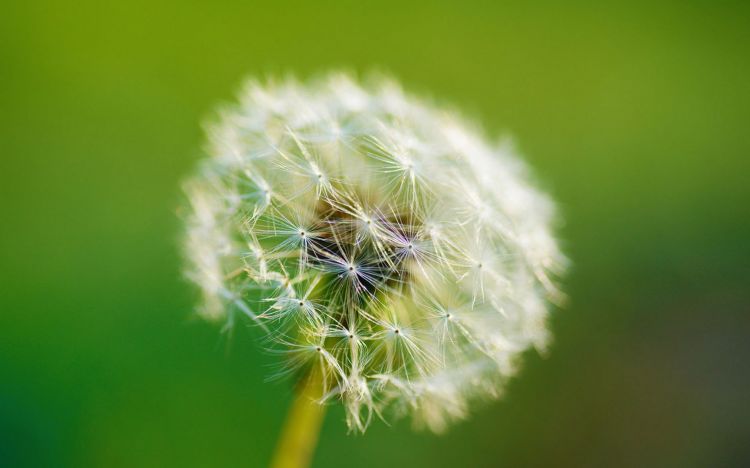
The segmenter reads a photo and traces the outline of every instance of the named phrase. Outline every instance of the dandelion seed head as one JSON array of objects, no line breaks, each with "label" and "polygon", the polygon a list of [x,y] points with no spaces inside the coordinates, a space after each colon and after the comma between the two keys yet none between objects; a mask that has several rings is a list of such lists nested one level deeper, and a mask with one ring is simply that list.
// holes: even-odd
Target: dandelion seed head
[{"label": "dandelion seed head", "polygon": [[560,300],[562,295],[555,282],[566,266],[552,229],[554,204],[530,183],[529,172],[510,144],[493,145],[461,117],[404,93],[394,81],[379,79],[362,84],[343,73],[304,83],[291,79],[263,82],[249,81],[241,93],[238,104],[225,108],[209,131],[208,156],[184,187],[190,204],[184,245],[188,278],[201,289],[200,315],[233,325],[241,315],[260,326],[280,359],[279,376],[302,375],[316,366],[323,377],[324,400],[341,400],[350,429],[363,432],[374,415],[397,414],[412,415],[415,425],[439,432],[467,415],[474,401],[500,396],[505,381],[516,372],[519,356],[528,348],[544,349],[550,337],[545,324],[550,300]]}]

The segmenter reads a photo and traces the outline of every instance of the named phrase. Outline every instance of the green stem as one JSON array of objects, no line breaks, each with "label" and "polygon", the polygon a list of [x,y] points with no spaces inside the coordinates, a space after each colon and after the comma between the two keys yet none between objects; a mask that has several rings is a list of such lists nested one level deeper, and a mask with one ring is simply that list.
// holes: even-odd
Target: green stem
[{"label": "green stem", "polygon": [[307,378],[300,383],[280,437],[271,465],[272,468],[305,468],[310,466],[325,412],[325,406],[319,403],[323,390],[322,378],[319,371],[314,369],[310,373]]}]

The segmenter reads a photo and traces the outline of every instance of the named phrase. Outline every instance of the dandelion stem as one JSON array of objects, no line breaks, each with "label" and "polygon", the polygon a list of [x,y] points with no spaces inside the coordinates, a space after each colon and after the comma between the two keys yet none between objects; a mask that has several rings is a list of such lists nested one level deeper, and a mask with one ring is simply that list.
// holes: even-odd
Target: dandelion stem
[{"label": "dandelion stem", "polygon": [[311,370],[307,377],[300,382],[293,402],[283,429],[271,464],[271,468],[304,468],[310,466],[325,412],[325,406],[319,403],[323,390],[322,376],[319,370],[316,368]]}]

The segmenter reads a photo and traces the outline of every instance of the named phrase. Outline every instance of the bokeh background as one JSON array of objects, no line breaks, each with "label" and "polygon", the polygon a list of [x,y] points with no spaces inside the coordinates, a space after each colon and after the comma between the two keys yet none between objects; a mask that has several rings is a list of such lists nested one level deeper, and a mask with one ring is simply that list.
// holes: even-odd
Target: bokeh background
[{"label": "bokeh background", "polygon": [[738,467],[750,465],[750,71],[750,9],[747,2],[711,1],[653,2],[391,2],[262,2],[148,0],[54,2],[13,0],[2,5],[0,29],[0,466],[113,467],[265,466],[292,396],[289,383],[263,383],[270,359],[254,342],[250,328],[241,328],[229,344],[216,327],[191,317],[196,292],[180,277],[180,182],[202,155],[202,123],[218,102],[231,100],[244,75],[292,72],[307,76],[331,68],[390,70],[411,91],[440,98],[482,121],[489,135],[512,134],[544,185],[558,200],[566,222],[559,233],[574,264],[566,283],[572,302],[551,319],[555,342],[546,358],[528,352],[523,370],[500,401],[491,403],[442,437],[412,432],[407,421],[374,424],[365,436],[347,436],[341,409],[328,413],[314,465],[320,467],[605,467]]}]

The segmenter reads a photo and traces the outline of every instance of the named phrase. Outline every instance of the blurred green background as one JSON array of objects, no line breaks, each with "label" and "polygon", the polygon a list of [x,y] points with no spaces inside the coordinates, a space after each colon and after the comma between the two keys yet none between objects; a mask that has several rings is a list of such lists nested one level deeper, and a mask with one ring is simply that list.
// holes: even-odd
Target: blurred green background
[{"label": "blurred green background", "polygon": [[5,2],[0,19],[0,466],[181,466],[265,466],[292,396],[289,383],[263,383],[269,362],[245,327],[227,344],[216,327],[191,318],[196,293],[181,279],[178,249],[180,182],[202,154],[202,123],[218,102],[231,100],[244,75],[292,72],[306,76],[336,66],[362,72],[374,67],[392,72],[410,90],[439,97],[481,120],[491,135],[511,133],[567,220],[560,234],[574,265],[566,284],[572,301],[551,320],[555,341],[547,358],[529,352],[523,370],[502,400],[486,406],[442,437],[412,432],[407,421],[374,424],[365,436],[347,436],[341,409],[329,412],[315,459],[317,467],[550,467],[722,467],[750,465],[750,51],[750,9],[747,2],[540,3],[444,2],[369,4],[362,2],[208,2],[135,0],[127,2]]}]

